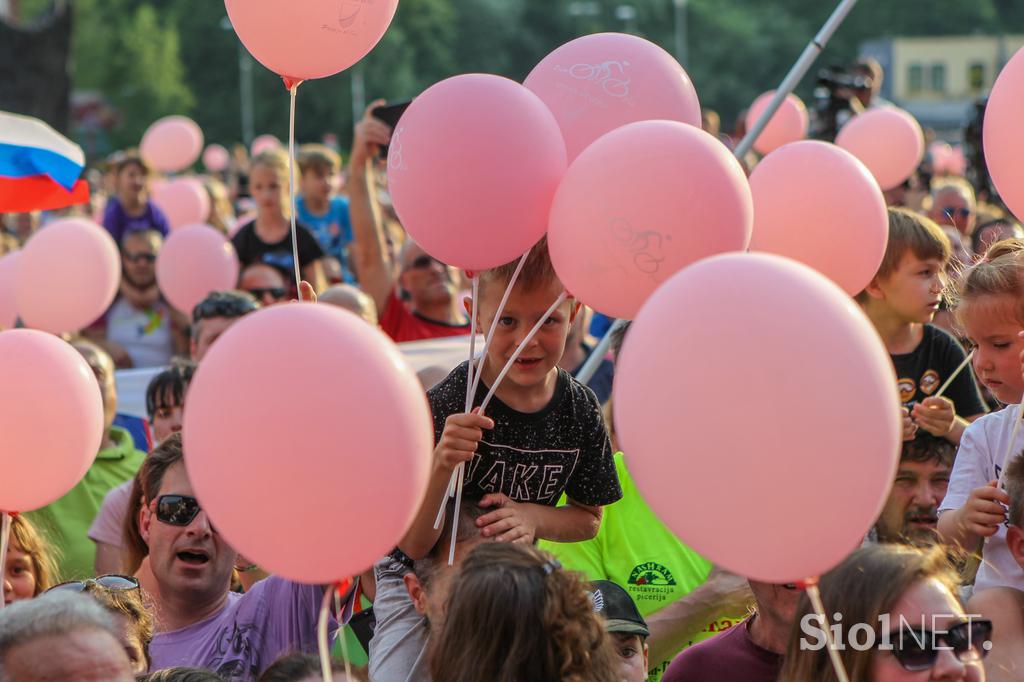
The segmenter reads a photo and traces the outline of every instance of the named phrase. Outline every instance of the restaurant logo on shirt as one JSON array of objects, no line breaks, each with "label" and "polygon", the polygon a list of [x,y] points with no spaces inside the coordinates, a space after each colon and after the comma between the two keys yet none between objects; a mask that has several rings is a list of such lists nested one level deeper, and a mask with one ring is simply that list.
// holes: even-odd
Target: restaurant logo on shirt
[{"label": "restaurant logo on shirt", "polygon": [[912,400],[916,392],[916,384],[912,379],[900,378],[897,383],[900,394],[901,403],[906,403]]},{"label": "restaurant logo on shirt", "polygon": [[920,387],[923,392],[930,395],[939,387],[939,374],[934,370],[928,370],[921,378],[920,383]]},{"label": "restaurant logo on shirt", "polygon": [[675,593],[677,584],[671,572],[664,566],[655,562],[645,562],[634,567],[627,582],[628,588],[635,600],[667,601]]}]

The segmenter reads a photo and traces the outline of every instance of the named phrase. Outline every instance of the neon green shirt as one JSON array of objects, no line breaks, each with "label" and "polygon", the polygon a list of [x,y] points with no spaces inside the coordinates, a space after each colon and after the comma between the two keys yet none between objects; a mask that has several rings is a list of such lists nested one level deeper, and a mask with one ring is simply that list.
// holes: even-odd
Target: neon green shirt
[{"label": "neon green shirt", "polygon": [[114,425],[110,431],[111,447],[98,452],[93,463],[81,481],[64,496],[47,506],[27,514],[31,521],[40,527],[58,550],[58,570],[60,581],[94,577],[95,545],[88,537],[88,530],[100,507],[107,492],[134,476],[145,457],[145,453],[136,450],[130,432]]},{"label": "neon green shirt", "polygon": [[[712,568],[712,564],[681,542],[655,515],[642,498],[626,468],[623,455],[620,451],[614,455],[617,473],[623,493],[622,499],[604,508],[602,524],[596,537],[588,541],[572,543],[539,542],[541,548],[557,556],[565,568],[582,572],[591,580],[603,579],[617,583],[629,592],[644,617],[683,597],[706,581]],[[723,613],[692,638],[688,646],[704,640],[742,620],[747,614],[727,614]],[[649,662],[649,682],[659,681],[671,659]]]}]

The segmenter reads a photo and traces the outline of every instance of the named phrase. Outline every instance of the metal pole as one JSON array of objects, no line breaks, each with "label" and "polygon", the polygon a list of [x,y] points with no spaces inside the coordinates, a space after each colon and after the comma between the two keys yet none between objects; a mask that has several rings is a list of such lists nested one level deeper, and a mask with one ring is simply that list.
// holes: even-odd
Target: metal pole
[{"label": "metal pole", "polygon": [[601,340],[588,357],[577,374],[575,379],[584,384],[588,384],[590,380],[597,370],[608,351],[611,343],[614,332],[624,326],[627,322],[627,320],[617,318],[607,331]]},{"label": "metal pole", "polygon": [[242,139],[247,147],[251,144],[255,136],[254,128],[253,69],[252,59],[244,47],[239,42],[239,64],[241,117]]},{"label": "metal pole", "polygon": [[852,9],[858,0],[842,0],[818,33],[805,48],[803,52],[777,89],[768,107],[736,148],[734,153],[737,158],[742,159],[749,151],[785,98],[792,91],[807,72],[836,30]]},{"label": "metal pole", "polygon": [[679,62],[682,66],[686,67],[688,60],[687,19],[687,0],[674,0],[675,47],[676,57]]}]

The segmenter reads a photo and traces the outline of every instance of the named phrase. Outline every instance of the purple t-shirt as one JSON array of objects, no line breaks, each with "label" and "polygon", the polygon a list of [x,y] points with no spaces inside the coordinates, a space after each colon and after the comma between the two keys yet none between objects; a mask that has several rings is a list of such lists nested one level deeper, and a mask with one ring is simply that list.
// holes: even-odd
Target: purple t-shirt
[{"label": "purple t-shirt", "polygon": [[662,682],[775,682],[782,665],[782,656],[758,646],[750,639],[749,628],[751,618],[712,638],[691,646],[674,659],[662,677]]},{"label": "purple t-shirt", "polygon": [[[177,666],[207,667],[230,681],[254,680],[281,655],[296,652],[317,653],[316,625],[323,596],[323,587],[295,583],[273,575],[257,583],[245,594],[229,593],[227,605],[217,614],[205,620],[175,631],[155,634],[150,646],[152,662],[150,672]],[[330,635],[332,640],[338,624],[331,618]]]},{"label": "purple t-shirt", "polygon": [[102,223],[119,246],[124,235],[130,232],[153,229],[159,231],[165,238],[169,231],[169,225],[165,214],[152,201],[147,201],[144,211],[141,215],[136,217],[128,216],[119,200],[115,197],[110,197],[107,202]]}]

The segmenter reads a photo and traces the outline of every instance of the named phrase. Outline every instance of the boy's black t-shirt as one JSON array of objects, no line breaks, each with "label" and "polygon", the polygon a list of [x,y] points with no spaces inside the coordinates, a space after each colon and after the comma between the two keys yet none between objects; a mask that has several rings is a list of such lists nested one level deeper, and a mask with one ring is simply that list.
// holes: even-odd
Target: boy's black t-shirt
[{"label": "boy's black t-shirt", "polygon": [[[466,500],[478,500],[488,493],[502,492],[514,501],[556,506],[563,491],[574,501],[588,506],[603,506],[619,500],[622,495],[600,406],[593,392],[559,367],[556,386],[552,400],[537,413],[524,413],[514,410],[495,398],[489,403],[486,415],[495,421],[495,429],[485,432],[473,459],[467,462],[463,495]],[[444,380],[428,392],[435,428],[435,443],[439,441],[448,415],[464,412],[468,363],[462,363]],[[474,407],[482,402],[488,390],[481,380],[474,401]]]},{"label": "boy's black t-shirt", "polygon": [[[909,354],[891,355],[896,371],[901,403],[906,408],[935,394],[963,361],[967,354],[955,338],[945,331],[927,323],[924,327],[922,342]],[[957,416],[970,417],[987,411],[977,386],[971,366],[966,366],[943,394],[953,402]]]}]

